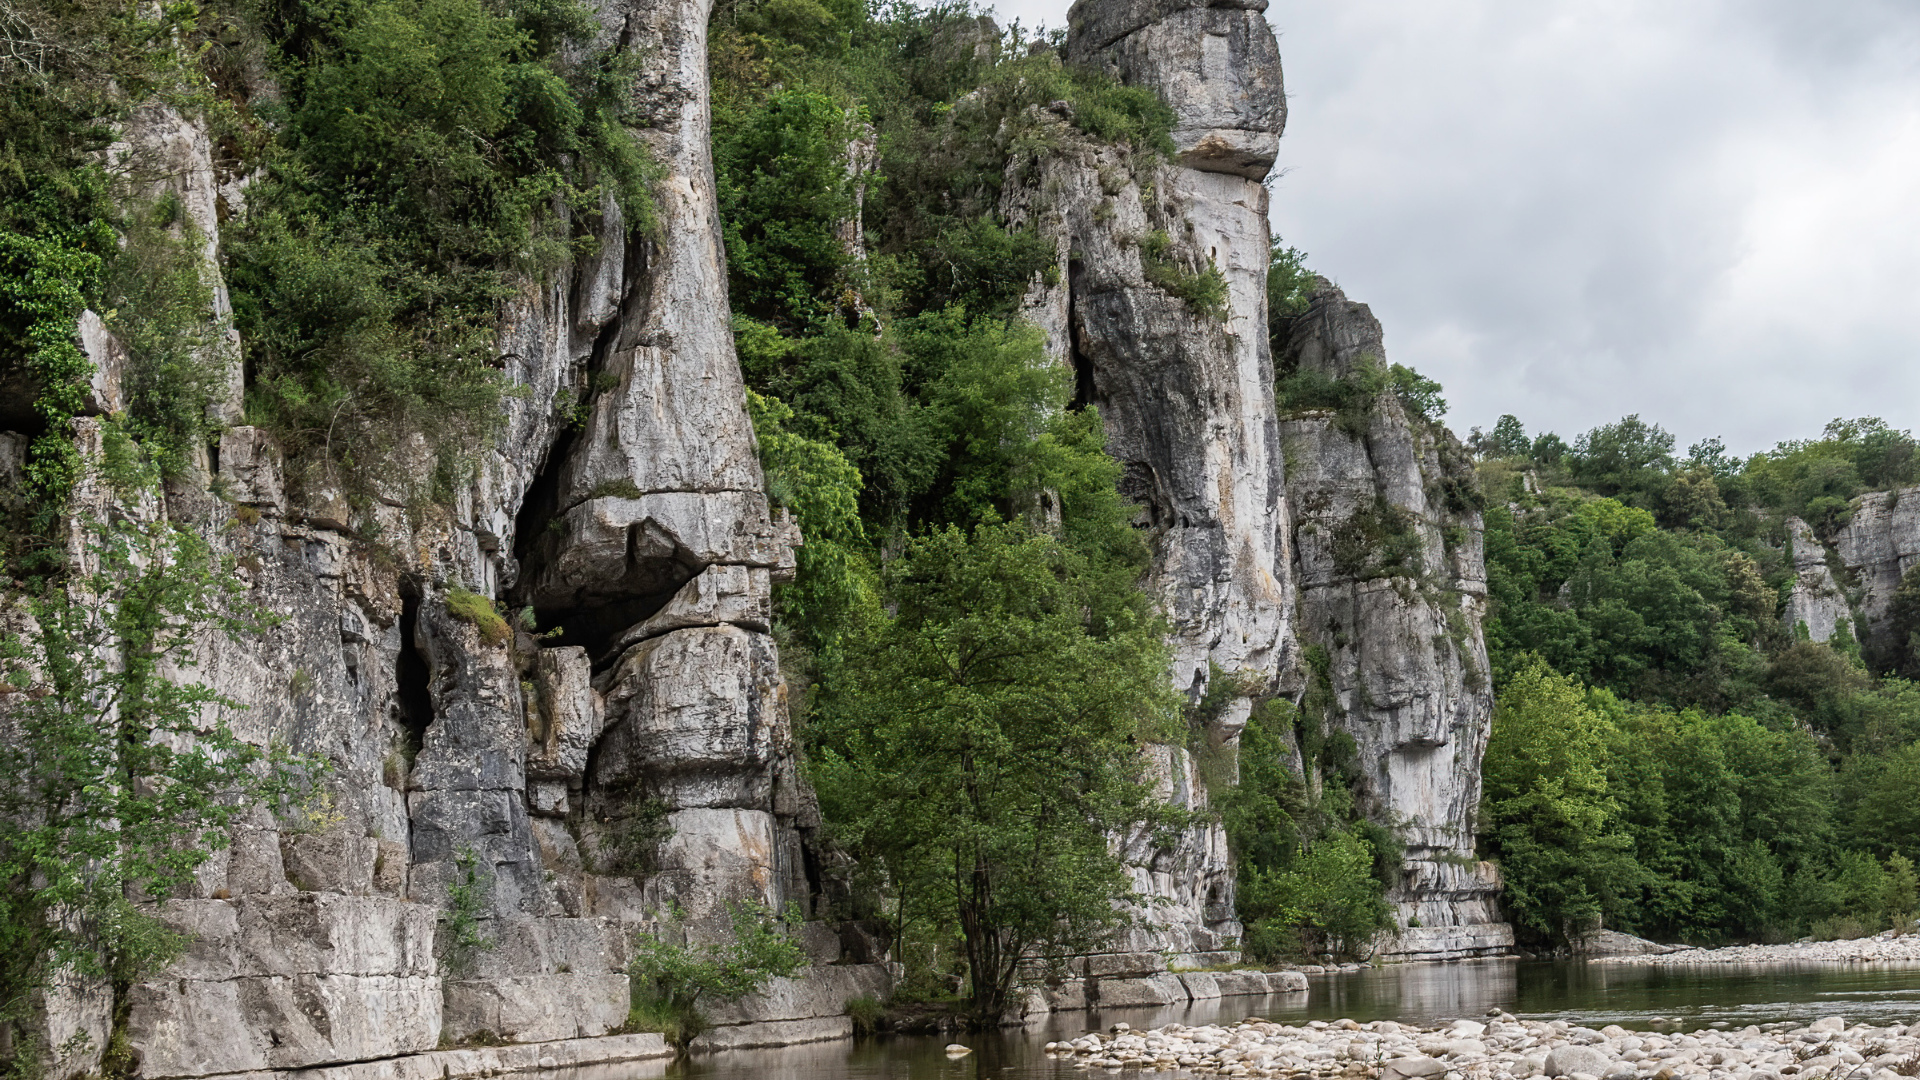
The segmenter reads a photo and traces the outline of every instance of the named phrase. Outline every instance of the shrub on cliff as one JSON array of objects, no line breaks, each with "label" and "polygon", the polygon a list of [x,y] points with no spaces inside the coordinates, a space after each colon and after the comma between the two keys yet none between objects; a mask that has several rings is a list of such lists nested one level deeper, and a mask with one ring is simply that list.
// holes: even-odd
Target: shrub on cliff
[{"label": "shrub on cliff", "polygon": [[278,121],[263,156],[264,174],[248,190],[246,214],[225,236],[235,313],[254,378],[250,417],[273,428],[292,459],[330,482],[356,488],[395,450],[420,436],[445,459],[461,457],[493,429],[505,385],[495,368],[494,335],[500,305],[523,283],[566,264],[585,241],[569,220],[598,214],[611,196],[632,226],[648,226],[651,165],[629,130],[631,67],[617,52],[591,49],[599,24],[585,6],[566,2],[493,5],[476,0],[351,0],[345,3],[292,3],[271,8],[260,29],[274,42],[281,101],[263,93],[255,104]]},{"label": "shrub on cliff", "polygon": [[678,911],[670,913],[651,933],[635,934],[629,969],[631,1004],[625,1031],[660,1031],[672,1045],[683,1049],[709,1026],[701,1007],[703,1001],[735,1002],[765,986],[771,978],[793,976],[804,964],[807,956],[790,931],[802,921],[797,905],[778,915],[762,904],[745,902],[732,906],[730,941],[690,941]]},{"label": "shrub on cliff", "polygon": [[1559,940],[1599,924],[1604,916],[1621,908],[1622,898],[1639,883],[1641,872],[1631,855],[1631,841],[1619,824],[1619,806],[1610,796],[1605,768],[1610,727],[1587,704],[1581,687],[1536,660],[1509,680],[1498,701],[1483,766],[1483,798],[1479,817],[1483,854],[1499,862],[1506,885],[1503,901],[1517,931],[1533,940]]},{"label": "shrub on cliff", "polygon": [[[165,926],[143,898],[164,898],[191,884],[196,871],[228,840],[228,826],[258,806],[284,806],[316,764],[236,738],[226,719],[237,704],[187,677],[202,636],[256,633],[261,615],[244,604],[244,589],[198,535],[166,522],[82,521],[89,546],[83,564],[61,580],[34,582],[6,597],[11,629],[0,642],[0,717],[7,731],[0,743],[0,1020],[11,1065],[29,1075],[49,1051],[69,1056],[68,1067],[104,1050],[109,1076],[132,1067],[124,1040],[134,984],[167,966],[188,940]],[[111,1002],[109,1045],[48,1047],[40,1039],[40,993],[62,980],[106,989]]]}]

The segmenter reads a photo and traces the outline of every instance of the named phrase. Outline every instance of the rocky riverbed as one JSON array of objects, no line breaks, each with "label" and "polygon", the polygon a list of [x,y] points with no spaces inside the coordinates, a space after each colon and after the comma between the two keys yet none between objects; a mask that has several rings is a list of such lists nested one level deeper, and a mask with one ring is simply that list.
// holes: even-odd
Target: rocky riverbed
[{"label": "rocky riverbed", "polygon": [[1794,962],[1844,962],[1849,963],[1920,962],[1920,934],[1898,934],[1888,931],[1872,937],[1830,941],[1803,941],[1785,944],[1739,946],[1711,949],[1684,949],[1664,953],[1597,957],[1594,962],[1609,962],[1664,965],[1747,964]]},{"label": "rocky riverbed", "polygon": [[1506,1012],[1482,1021],[1458,1020],[1441,1027],[1423,1028],[1391,1022],[1318,1021],[1292,1027],[1255,1018],[1225,1026],[1188,1027],[1176,1024],[1140,1032],[1118,1023],[1111,1031],[1048,1044],[1048,1054],[1090,1069],[1164,1071],[1231,1077],[1367,1077],[1382,1080],[1525,1080],[1536,1077],[1606,1080],[1898,1080],[1920,1074],[1920,1025],[1881,1027],[1848,1024],[1843,1017],[1827,1017],[1806,1025],[1787,1023],[1685,1033],[1631,1031],[1612,1025],[1596,1030],[1561,1021],[1521,1021]]}]

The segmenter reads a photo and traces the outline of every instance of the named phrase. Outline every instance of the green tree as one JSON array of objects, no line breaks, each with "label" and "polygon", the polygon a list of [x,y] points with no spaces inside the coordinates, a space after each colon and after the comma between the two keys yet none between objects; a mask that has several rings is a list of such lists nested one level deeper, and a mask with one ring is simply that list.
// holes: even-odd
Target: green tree
[{"label": "green tree", "polygon": [[854,195],[846,158],[856,119],[829,95],[806,89],[773,91],[750,112],[716,129],[715,161],[721,216],[725,226],[731,297],[735,310],[759,319],[802,326],[823,320],[840,307],[843,274],[853,255],[840,230],[854,217]]},{"label": "green tree", "polygon": [[1610,796],[1606,774],[1611,727],[1588,704],[1580,686],[1536,659],[1510,678],[1498,698],[1492,732],[1484,760],[1480,834],[1483,853],[1499,862],[1506,884],[1504,902],[1521,932],[1538,939],[1562,940],[1597,923],[1637,883],[1642,872],[1631,856],[1631,839],[1620,829],[1618,804]]},{"label": "green tree", "polygon": [[951,526],[914,541],[886,571],[886,600],[898,610],[855,644],[839,684],[819,708],[811,768],[826,814],[844,843],[884,869],[899,911],[917,905],[957,931],[964,944],[975,1020],[998,1022],[1023,961],[1083,952],[1106,939],[1124,920],[1115,903],[1129,897],[1128,879],[1109,839],[1115,831],[1160,817],[1142,777],[1142,744],[1173,737],[1174,697],[1167,686],[1161,628],[1129,581],[1121,598],[1098,595],[1117,587],[1072,548],[1021,523],[986,524],[969,534]]},{"label": "green tree", "polygon": [[840,638],[871,591],[871,574],[863,554],[865,539],[858,502],[862,486],[861,474],[834,445],[786,430],[794,412],[780,401],[747,390],[748,411],[754,425],[769,496],[775,504],[793,510],[805,541],[796,552],[796,577],[778,593],[779,611],[805,636],[807,645],[837,658]]},{"label": "green tree", "polygon": [[32,1036],[36,992],[63,976],[102,983],[111,991],[113,1037],[106,1050],[108,1072],[129,1067],[123,1035],[134,983],[171,963],[186,941],[157,921],[146,899],[164,898],[188,882],[213,851],[226,846],[228,826],[257,805],[283,805],[315,764],[247,744],[234,735],[224,716],[238,706],[202,683],[184,680],[207,636],[241,637],[258,631],[260,618],[244,603],[242,586],[198,535],[169,523],[119,518],[83,521],[89,548],[68,577],[32,583],[9,604],[27,618],[3,639],[7,736],[0,746],[0,1022],[11,1026],[16,1067],[48,1050]]},{"label": "green tree", "polygon": [[1858,780],[1863,785],[1852,812],[1852,829],[1855,836],[1883,852],[1896,853],[1910,860],[1920,860],[1920,800],[1914,797],[1920,790],[1920,741],[1889,753],[1872,764]]},{"label": "green tree", "polygon": [[1634,505],[1647,506],[1665,486],[1666,475],[1673,465],[1674,436],[1655,424],[1649,424],[1634,413],[1615,423],[1598,427],[1578,437],[1567,460],[1573,477],[1600,494],[1617,497]]}]

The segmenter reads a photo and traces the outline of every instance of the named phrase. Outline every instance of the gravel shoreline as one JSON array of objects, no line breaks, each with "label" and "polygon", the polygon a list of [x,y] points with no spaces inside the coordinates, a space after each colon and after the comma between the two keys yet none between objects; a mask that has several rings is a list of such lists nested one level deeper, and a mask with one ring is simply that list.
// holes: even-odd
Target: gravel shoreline
[{"label": "gravel shoreline", "polygon": [[1613,1025],[1595,1030],[1560,1021],[1519,1021],[1504,1012],[1483,1022],[1462,1019],[1433,1029],[1382,1021],[1361,1024],[1350,1020],[1283,1025],[1256,1018],[1229,1025],[1191,1027],[1175,1024],[1148,1031],[1133,1031],[1127,1025],[1046,1046],[1049,1056],[1081,1068],[1235,1077],[1374,1078],[1385,1080],[1527,1080],[1538,1076],[1584,1080],[1906,1080],[1920,1074],[1920,1025],[1883,1027],[1848,1025],[1842,1017],[1827,1017],[1808,1024],[1779,1023],[1728,1030],[1705,1029],[1684,1034],[1629,1031]]},{"label": "gravel shoreline", "polygon": [[1896,935],[1889,931],[1873,937],[1819,942],[1804,941],[1789,944],[1740,946],[1710,949],[1687,948],[1665,953],[1596,957],[1591,962],[1666,965],[1736,964],[1784,962],[1862,963],[1920,961],[1920,934]]}]

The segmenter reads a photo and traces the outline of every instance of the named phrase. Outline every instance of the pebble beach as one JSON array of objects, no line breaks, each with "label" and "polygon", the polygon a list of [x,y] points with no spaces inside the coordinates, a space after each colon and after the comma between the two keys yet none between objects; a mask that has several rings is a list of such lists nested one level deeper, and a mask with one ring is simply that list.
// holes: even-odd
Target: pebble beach
[{"label": "pebble beach", "polygon": [[1787,1023],[1679,1032],[1630,1031],[1611,1024],[1597,1030],[1562,1021],[1523,1021],[1504,1013],[1481,1020],[1460,1019],[1438,1027],[1417,1027],[1394,1022],[1316,1021],[1293,1027],[1256,1018],[1232,1024],[1191,1027],[1175,1024],[1152,1030],[1134,1030],[1125,1025],[1046,1045],[1049,1055],[1087,1069],[1166,1072],[1229,1077],[1375,1077],[1387,1080],[1527,1080],[1540,1076],[1582,1080],[1903,1080],[1920,1074],[1920,1024],[1873,1027],[1835,1016],[1800,1025]]}]

